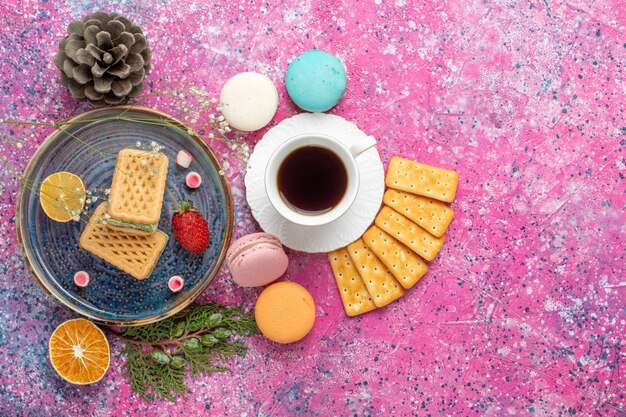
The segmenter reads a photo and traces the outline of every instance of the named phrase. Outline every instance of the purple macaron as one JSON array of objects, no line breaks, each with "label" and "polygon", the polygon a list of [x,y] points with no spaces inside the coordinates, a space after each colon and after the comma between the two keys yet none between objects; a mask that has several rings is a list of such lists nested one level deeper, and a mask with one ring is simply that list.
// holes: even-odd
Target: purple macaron
[{"label": "purple macaron", "polygon": [[231,273],[233,280],[242,287],[256,287],[266,285],[274,281],[284,274],[288,266],[288,258],[279,239],[267,233],[255,233],[243,237],[234,242],[230,247],[226,256],[226,261]]}]

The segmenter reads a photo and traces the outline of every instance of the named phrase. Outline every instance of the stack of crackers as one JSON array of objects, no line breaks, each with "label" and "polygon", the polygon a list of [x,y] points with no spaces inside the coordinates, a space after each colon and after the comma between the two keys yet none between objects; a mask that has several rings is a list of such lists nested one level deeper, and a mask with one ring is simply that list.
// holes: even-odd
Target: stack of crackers
[{"label": "stack of crackers", "polygon": [[168,235],[156,228],[160,219],[168,167],[168,158],[159,152],[150,152],[133,149],[122,149],[118,155],[108,201],[99,205],[94,212],[80,238],[81,247],[138,279],[145,279],[150,275],[168,241]]},{"label": "stack of crackers", "polygon": [[382,307],[399,298],[428,271],[427,261],[433,261],[445,241],[445,233],[454,215],[454,211],[446,203],[453,202],[458,184],[458,174],[453,171],[427,165],[399,157],[393,157],[390,162],[385,181],[387,188],[383,200],[384,204],[377,216],[374,223],[361,238],[344,248],[332,251],[328,256],[347,316],[355,316]]}]

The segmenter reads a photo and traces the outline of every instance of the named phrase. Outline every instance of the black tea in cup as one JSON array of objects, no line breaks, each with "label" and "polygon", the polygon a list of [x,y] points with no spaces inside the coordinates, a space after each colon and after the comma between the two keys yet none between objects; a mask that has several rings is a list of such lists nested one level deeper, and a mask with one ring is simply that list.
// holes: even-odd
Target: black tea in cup
[{"label": "black tea in cup", "polygon": [[284,202],[293,209],[303,214],[314,215],[322,214],[331,210],[340,203],[347,189],[348,177],[347,171],[341,159],[332,150],[319,146],[304,146],[294,150],[285,157],[278,170],[277,177],[277,187]]}]

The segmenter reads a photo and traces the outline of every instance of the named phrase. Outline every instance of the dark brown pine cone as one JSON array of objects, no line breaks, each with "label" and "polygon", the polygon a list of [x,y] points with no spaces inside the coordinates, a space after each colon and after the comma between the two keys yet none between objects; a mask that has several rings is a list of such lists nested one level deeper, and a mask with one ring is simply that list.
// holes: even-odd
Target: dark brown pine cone
[{"label": "dark brown pine cone", "polygon": [[96,12],[70,24],[67,30],[69,35],[59,42],[59,51],[55,57],[54,63],[61,71],[61,81],[70,91],[75,98],[81,101],[88,101],[97,106],[126,103],[128,99],[139,95],[143,88],[143,80],[150,68],[151,53],[141,29],[126,18],[115,13]]}]

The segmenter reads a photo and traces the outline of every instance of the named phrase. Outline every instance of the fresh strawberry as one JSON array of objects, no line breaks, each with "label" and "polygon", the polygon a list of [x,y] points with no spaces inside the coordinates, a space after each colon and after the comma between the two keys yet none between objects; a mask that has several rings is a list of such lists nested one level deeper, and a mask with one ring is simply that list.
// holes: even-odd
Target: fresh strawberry
[{"label": "fresh strawberry", "polygon": [[209,243],[210,239],[210,235],[207,222],[201,213],[194,208],[193,203],[189,200],[183,200],[177,210],[172,217],[172,229],[177,240],[183,248],[192,253],[198,254],[205,250]]}]

